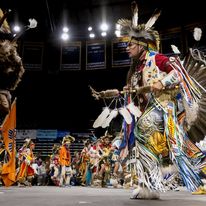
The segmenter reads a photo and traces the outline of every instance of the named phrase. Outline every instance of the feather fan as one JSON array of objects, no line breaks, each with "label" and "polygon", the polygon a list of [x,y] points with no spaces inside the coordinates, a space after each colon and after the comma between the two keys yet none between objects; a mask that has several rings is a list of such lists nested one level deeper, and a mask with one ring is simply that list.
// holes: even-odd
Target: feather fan
[{"label": "feather fan", "polygon": [[119,112],[123,117],[127,124],[131,124],[132,122],[132,117],[130,113],[129,112],[126,107],[121,107],[120,109],[119,107]]},{"label": "feather fan", "polygon": [[97,118],[93,124],[93,128],[96,128],[101,126],[110,113],[110,111],[108,107],[105,107],[101,113]]},{"label": "feather fan", "polygon": [[132,101],[131,104],[130,102],[127,106],[127,109],[129,109],[130,113],[134,115],[136,119],[137,118],[140,117],[142,113],[137,106],[136,107]]},{"label": "feather fan", "polygon": [[103,127],[101,128],[105,128],[108,127],[110,123],[112,120],[113,119],[118,115],[118,110],[117,109],[113,109],[110,113],[109,115],[105,120],[101,126]]}]

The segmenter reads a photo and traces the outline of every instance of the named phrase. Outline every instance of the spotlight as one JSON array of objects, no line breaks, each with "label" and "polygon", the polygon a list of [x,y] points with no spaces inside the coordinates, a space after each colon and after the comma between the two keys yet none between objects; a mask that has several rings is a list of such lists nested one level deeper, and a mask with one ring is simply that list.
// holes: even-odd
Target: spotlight
[{"label": "spotlight", "polygon": [[62,33],[61,37],[63,41],[64,40],[65,41],[69,39],[69,35],[66,33]]},{"label": "spotlight", "polygon": [[15,25],[13,28],[14,31],[18,33],[19,31],[20,33],[21,28],[19,27],[21,26]]},{"label": "spotlight", "polygon": [[100,27],[102,31],[107,31],[108,29],[108,25],[106,23],[102,23]]},{"label": "spotlight", "polygon": [[107,34],[105,31],[101,33],[101,36],[105,37]]},{"label": "spotlight", "polygon": [[88,31],[92,31],[92,27],[90,25],[88,28]]},{"label": "spotlight", "polygon": [[94,33],[90,33],[89,36],[90,38],[94,38],[95,36],[95,34]]},{"label": "spotlight", "polygon": [[66,33],[70,30],[69,29],[68,27],[63,27],[63,29],[62,29],[64,33]]}]

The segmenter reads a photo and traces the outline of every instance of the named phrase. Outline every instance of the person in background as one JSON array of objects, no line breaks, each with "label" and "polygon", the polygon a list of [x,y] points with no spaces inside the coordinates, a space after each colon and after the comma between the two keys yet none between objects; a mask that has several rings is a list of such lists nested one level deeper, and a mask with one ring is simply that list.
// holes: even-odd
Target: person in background
[{"label": "person in background", "polygon": [[20,162],[20,167],[18,172],[17,177],[18,186],[31,186],[32,180],[34,177],[34,168],[33,170],[32,165],[35,161],[35,158],[33,153],[34,147],[35,149],[35,144],[30,138],[26,138],[25,141],[25,142],[21,148],[19,149],[18,154],[18,158]]},{"label": "person in background", "polygon": [[52,153],[50,157],[49,174],[49,175],[51,178],[51,180],[55,186],[59,186],[60,178],[60,173],[59,156],[59,150],[60,146],[56,144],[54,144],[52,149]]},{"label": "person in background", "polygon": [[72,173],[71,164],[71,160],[70,147],[71,143],[75,141],[75,138],[69,135],[68,135],[63,138],[62,145],[59,150],[59,157],[60,171],[60,187],[69,186],[70,186],[70,180]]}]

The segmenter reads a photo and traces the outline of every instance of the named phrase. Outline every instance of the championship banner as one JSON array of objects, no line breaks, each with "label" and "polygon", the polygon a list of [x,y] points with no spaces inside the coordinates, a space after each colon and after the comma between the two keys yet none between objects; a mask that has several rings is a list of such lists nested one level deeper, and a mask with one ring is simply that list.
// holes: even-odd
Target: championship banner
[{"label": "championship banner", "polygon": [[81,42],[70,42],[72,43],[69,43],[62,45],[61,50],[60,69],[61,70],[80,70],[81,68]]},{"label": "championship banner", "polygon": [[86,44],[86,68],[87,70],[104,69],[106,68],[106,41],[102,40],[103,41],[87,41]]},{"label": "championship banner", "polygon": [[23,63],[25,70],[38,71],[42,70],[43,60],[44,44],[40,42],[34,43],[25,42],[23,46],[23,58],[22,56]]},{"label": "championship banner", "polygon": [[37,132],[37,139],[40,140],[44,139],[51,140],[57,139],[57,130],[52,129],[50,130],[38,129]]},{"label": "championship banner", "polygon": [[122,37],[120,38],[114,39],[112,42],[111,49],[112,47],[112,67],[125,67],[130,66],[131,62],[131,59],[126,51],[127,46],[128,42],[128,38]]},{"label": "championship banner", "polygon": [[9,113],[6,117],[0,129],[1,129],[1,134],[2,134],[5,147],[5,152],[3,165],[2,170],[2,174],[1,174],[3,182],[6,187],[11,186],[16,180],[16,155],[16,148],[15,144],[16,132],[16,99],[12,102],[11,109]]},{"label": "championship banner", "polygon": [[31,139],[36,139],[37,134],[37,130],[27,129],[23,130],[17,130],[17,132],[16,139],[20,139],[24,140],[29,137]]}]

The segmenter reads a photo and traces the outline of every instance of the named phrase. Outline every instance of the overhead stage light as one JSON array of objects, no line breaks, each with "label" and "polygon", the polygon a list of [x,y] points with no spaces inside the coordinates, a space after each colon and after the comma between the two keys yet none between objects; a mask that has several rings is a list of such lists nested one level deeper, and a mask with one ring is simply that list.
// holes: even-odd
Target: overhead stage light
[{"label": "overhead stage light", "polygon": [[16,25],[13,27],[13,30],[18,33],[18,32],[22,31],[21,30],[20,26]]},{"label": "overhead stage light", "polygon": [[107,32],[102,32],[101,35],[102,36],[104,37],[107,36]]},{"label": "overhead stage light", "polygon": [[92,31],[92,27],[90,25],[88,28],[88,31]]},{"label": "overhead stage light", "polygon": [[90,33],[89,36],[90,38],[94,38],[95,36],[95,34],[94,33]]},{"label": "overhead stage light", "polygon": [[106,23],[102,23],[100,27],[102,31],[107,31],[108,29],[108,25]]},{"label": "overhead stage light", "polygon": [[69,39],[69,35],[66,33],[62,33],[61,37],[63,41],[64,40],[65,41]]},{"label": "overhead stage light", "polygon": [[70,30],[69,29],[68,27],[63,27],[63,29],[62,29],[64,33],[66,33]]}]

